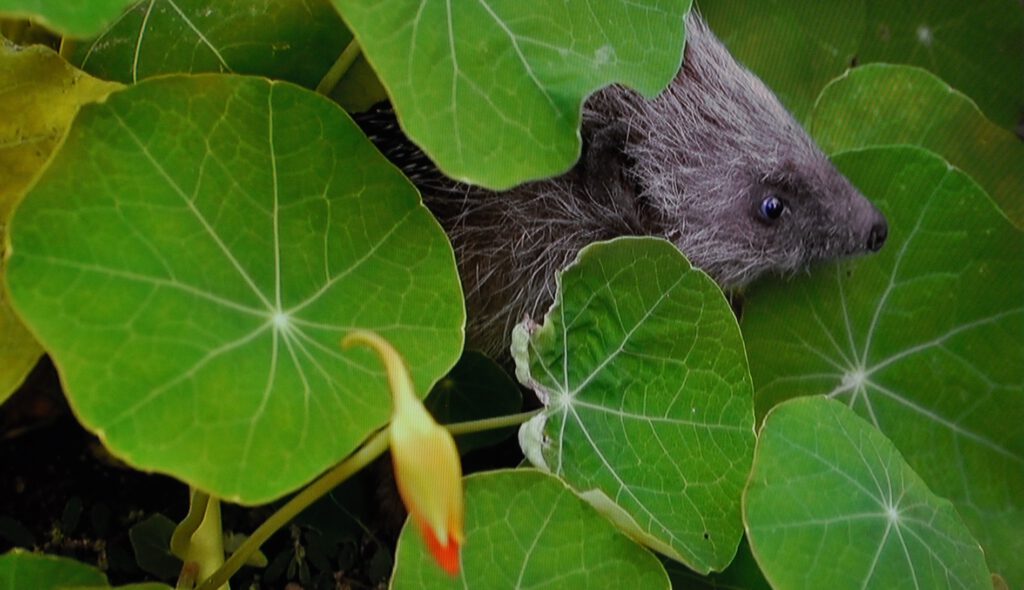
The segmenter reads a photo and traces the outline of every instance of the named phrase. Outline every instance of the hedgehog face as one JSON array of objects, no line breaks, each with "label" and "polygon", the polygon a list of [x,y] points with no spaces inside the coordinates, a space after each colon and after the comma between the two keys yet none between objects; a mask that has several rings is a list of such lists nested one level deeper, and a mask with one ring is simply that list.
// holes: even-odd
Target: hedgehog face
[{"label": "hedgehog face", "polygon": [[881,248],[886,238],[887,228],[885,217],[822,157],[819,162],[821,169],[809,171],[820,176],[813,182],[806,182],[807,176],[787,165],[788,173],[692,186],[682,192],[681,198],[701,202],[707,199],[716,206],[669,208],[663,218],[665,233],[688,257],[726,289],[741,287],[765,273],[786,274],[802,270],[814,263],[875,251]]},{"label": "hedgehog face", "polygon": [[829,260],[878,250],[886,240],[887,228],[883,215],[840,174],[761,80],[737,63],[701,20],[692,16],[687,21],[688,40],[682,70],[665,91],[655,100],[644,100],[635,94],[620,92],[603,97],[597,105],[607,120],[625,119],[631,134],[624,149],[629,166],[628,178],[648,219],[648,233],[668,237],[695,264],[725,288],[741,287],[765,273],[792,273],[820,260]]}]

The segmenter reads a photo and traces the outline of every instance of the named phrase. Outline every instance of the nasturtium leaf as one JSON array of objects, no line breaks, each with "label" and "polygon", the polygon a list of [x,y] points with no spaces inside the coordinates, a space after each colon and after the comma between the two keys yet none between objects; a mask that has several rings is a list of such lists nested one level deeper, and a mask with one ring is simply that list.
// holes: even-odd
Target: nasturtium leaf
[{"label": "nasturtium leaf", "polygon": [[700,3],[700,9],[711,27],[738,60],[758,75],[777,95],[798,120],[804,120],[811,112],[815,98],[826,84],[849,66],[865,23],[865,12],[862,0],[833,2],[823,11],[821,3],[813,0],[705,0]]},{"label": "nasturtium leaf", "polygon": [[266,502],[298,487],[347,454],[387,420],[391,405],[379,363],[365,350],[341,353],[338,340],[355,327],[376,330],[403,354],[420,395],[449,370],[461,351],[464,311],[451,245],[408,181],[379,154],[340,108],[321,96],[289,84],[229,75],[157,77],[111,95],[104,104],[83,108],[62,147],[13,216],[7,284],[15,307],[52,355],[76,416],[118,456],[136,467],[168,473],[223,498],[244,503]]},{"label": "nasturtium leaf", "polygon": [[[11,114],[0,118],[0,201],[0,280],[4,272],[5,230],[11,212],[30,182],[45,164],[56,147],[82,104],[101,100],[121,86],[94,79],[69,66],[52,50],[40,46],[17,48],[0,40],[0,112]],[[7,302],[4,290],[0,287],[0,402],[7,398],[21,383],[42,354],[42,349],[14,314]]]},{"label": "nasturtium leaf", "polygon": [[[436,421],[445,424],[479,420],[517,413],[522,409],[522,395],[518,386],[496,362],[479,352],[469,350],[464,353],[450,373],[436,384],[424,403]],[[457,436],[456,441],[461,454],[475,449],[492,445],[503,440],[514,433],[514,428],[494,429]]]},{"label": "nasturtium leaf", "polygon": [[776,403],[791,397],[821,394],[843,401],[886,434],[933,491],[951,500],[984,548],[991,571],[1005,575],[1012,587],[1024,587],[1024,563],[1020,558],[1021,532],[1024,526],[1024,399],[1024,233],[1015,229],[974,182],[940,158],[917,147],[890,147],[843,153],[834,158],[838,167],[888,216],[889,239],[880,253],[822,269],[792,282],[770,281],[756,286],[747,293],[743,324],[759,416]]},{"label": "nasturtium leaf", "polygon": [[0,0],[0,15],[4,15],[37,19],[60,33],[74,37],[83,37],[97,33],[106,25],[114,20],[133,0]]},{"label": "nasturtium leaf", "polygon": [[908,64],[926,68],[974,100],[993,122],[1010,130],[1016,125],[1024,104],[1024,12],[1016,0],[980,0],[965,3],[959,0],[932,0],[928,2],[881,0],[857,0],[830,4],[825,11],[817,0],[749,0],[742,2],[713,0],[700,3],[702,11],[736,57],[766,81],[801,121],[809,115],[816,97],[829,81],[852,65],[879,62]]},{"label": "nasturtium leaf", "polygon": [[1024,144],[1010,132],[988,121],[971,100],[925,70],[914,67],[885,64],[872,64],[851,70],[828,85],[819,97],[812,114],[810,127],[812,134],[826,152],[831,153],[866,147],[902,144],[917,145],[931,150],[967,173],[985,189],[1017,227],[1024,228]]},{"label": "nasturtium leaf", "polygon": [[619,588],[668,589],[670,585],[663,567],[655,556],[616,530],[614,526],[554,476],[531,469],[482,472],[465,478],[465,543],[461,553],[461,570],[458,577],[451,577],[436,565],[426,548],[418,530],[407,521],[399,539],[394,573],[390,587],[396,590],[442,588]]},{"label": "nasturtium leaf", "polygon": [[668,84],[680,67],[684,35],[683,21],[691,0],[603,1],[492,0],[488,2],[421,2],[414,0],[334,0],[387,90],[404,130],[450,177],[497,189],[566,171],[579,156],[582,101],[595,90],[615,82],[631,86],[647,96],[654,96]]},{"label": "nasturtium leaf", "polygon": [[54,590],[84,586],[107,586],[107,580],[104,574],[94,567],[71,559],[57,556],[24,552],[16,549],[0,556],[0,590]]},{"label": "nasturtium leaf", "polygon": [[171,553],[170,541],[177,524],[161,513],[154,513],[144,520],[136,524],[129,529],[129,537],[136,563],[145,572],[159,579],[176,579],[181,570],[182,566],[182,560]]},{"label": "nasturtium leaf", "polygon": [[352,38],[329,0],[141,0],[97,37],[67,45],[61,51],[71,62],[98,77],[130,83],[161,74],[219,72],[259,75],[290,81],[310,88],[314,88]]},{"label": "nasturtium leaf", "polygon": [[744,516],[753,553],[773,588],[786,590],[831,588],[836,590],[872,588],[899,589],[963,589],[990,590],[992,586],[981,549],[949,501],[936,495],[902,458],[899,452],[885,436],[838,401],[818,397],[790,400],[770,410],[760,432],[751,475],[744,497]]},{"label": "nasturtium leaf", "polygon": [[691,265],[671,243],[651,238],[623,238],[588,246],[560,276],[557,299],[540,326],[528,321],[514,329],[512,348],[520,381],[535,390],[545,406],[544,412],[526,424],[519,434],[526,456],[537,466],[550,470],[595,502],[642,542],[702,573],[723,568],[732,560],[741,536],[740,497],[752,457],[754,441],[751,382],[740,333],[731,308],[713,281]]},{"label": "nasturtium leaf", "polygon": [[971,98],[992,121],[1011,130],[1018,124],[1024,105],[1024,9],[1018,0],[931,0],[927,2],[880,0],[865,0],[866,24],[858,52],[859,63],[880,62],[901,63],[925,68]]}]

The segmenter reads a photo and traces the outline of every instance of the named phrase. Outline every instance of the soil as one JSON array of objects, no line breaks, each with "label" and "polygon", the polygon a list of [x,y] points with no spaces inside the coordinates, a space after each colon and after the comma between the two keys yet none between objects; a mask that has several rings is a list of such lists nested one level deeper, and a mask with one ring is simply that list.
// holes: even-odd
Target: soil
[{"label": "soil", "polygon": [[85,431],[74,418],[64,399],[56,373],[51,363],[44,358],[21,387],[0,409],[0,551],[4,552],[13,546],[67,556],[99,566],[106,571],[112,582],[138,581],[146,575],[136,566],[127,530],[152,513],[184,514],[187,509],[187,487],[169,478],[146,474],[125,468],[103,450],[97,439]]}]

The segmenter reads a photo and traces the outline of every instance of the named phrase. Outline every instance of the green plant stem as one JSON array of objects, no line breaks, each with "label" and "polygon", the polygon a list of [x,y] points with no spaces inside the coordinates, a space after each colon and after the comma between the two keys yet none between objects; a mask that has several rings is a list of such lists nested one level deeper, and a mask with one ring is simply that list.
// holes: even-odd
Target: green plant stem
[{"label": "green plant stem", "polygon": [[316,92],[325,96],[329,95],[334,89],[350,68],[361,52],[361,48],[357,41],[353,38],[340,55],[323,78],[316,88]]},{"label": "green plant stem", "polygon": [[388,448],[388,430],[384,429],[376,433],[358,450],[300,492],[272,515],[257,528],[227,560],[221,567],[199,585],[198,590],[214,590],[222,585],[247,562],[249,556],[257,550],[270,536],[289,522],[304,509],[381,455]]},{"label": "green plant stem", "polygon": [[[226,583],[229,578],[242,567],[269,537],[289,522],[303,510],[381,455],[388,449],[388,428],[376,433],[358,450],[300,492],[261,524],[224,563],[221,567],[199,585],[198,590],[213,590]],[[446,429],[454,435],[464,434],[512,426],[523,423],[541,411],[538,410],[506,416],[444,425]]]},{"label": "green plant stem", "polygon": [[188,514],[175,528],[170,541],[170,547],[172,554],[184,561],[189,550],[189,546],[193,535],[199,528],[202,523],[210,497],[206,493],[193,489],[190,496],[190,505]]},{"label": "green plant stem", "polygon": [[479,420],[462,422],[442,425],[454,436],[519,425],[527,421],[541,412],[541,410],[535,410],[533,411]]},{"label": "green plant stem", "polygon": [[198,564],[194,563],[184,563],[175,586],[175,590],[194,590],[196,581],[198,574]]},{"label": "green plant stem", "polygon": [[[198,574],[197,579],[203,579],[220,570],[225,563],[221,518],[220,503],[217,498],[209,498],[201,524],[190,538],[185,558],[185,563],[195,563],[198,567]],[[227,578],[210,588],[221,590],[228,590]]]}]

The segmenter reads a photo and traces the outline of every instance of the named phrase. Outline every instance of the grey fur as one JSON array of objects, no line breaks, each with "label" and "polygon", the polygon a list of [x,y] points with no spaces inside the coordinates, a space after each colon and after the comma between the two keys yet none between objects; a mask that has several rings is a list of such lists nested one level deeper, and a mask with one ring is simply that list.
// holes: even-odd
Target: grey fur
[{"label": "grey fur", "polygon": [[[739,288],[765,273],[793,273],[812,263],[878,249],[885,237],[885,219],[834,167],[761,81],[737,63],[699,17],[691,13],[686,22],[687,38],[683,67],[668,89],[651,101],[623,87],[613,86],[594,94],[585,105],[582,132],[585,152],[572,171],[552,179],[529,183],[500,194],[456,184],[426,172],[421,161],[403,166],[420,186],[426,203],[444,224],[455,249],[466,294],[469,318],[468,345],[504,357],[511,328],[526,315],[537,317],[553,302],[556,275],[586,244],[623,235],[654,235],[670,240],[726,290]],[[771,193],[786,201],[786,212],[773,223],[758,214],[758,204]]]}]

